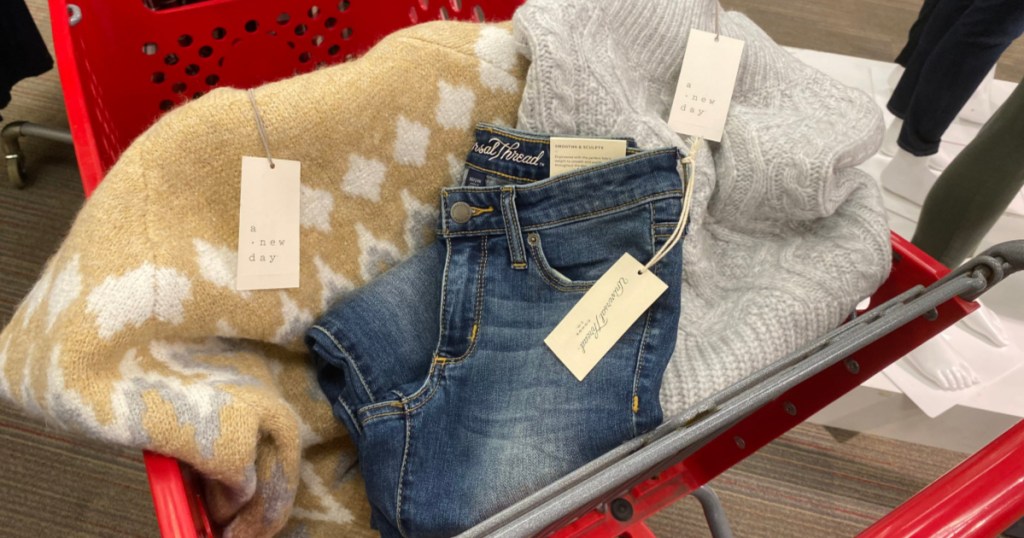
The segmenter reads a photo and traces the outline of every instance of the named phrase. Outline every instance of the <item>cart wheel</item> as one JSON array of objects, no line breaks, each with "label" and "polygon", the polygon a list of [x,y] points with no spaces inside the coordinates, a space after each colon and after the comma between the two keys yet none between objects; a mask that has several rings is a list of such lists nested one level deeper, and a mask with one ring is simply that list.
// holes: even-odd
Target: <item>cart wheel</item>
[{"label": "cart wheel", "polygon": [[8,182],[15,188],[21,188],[25,186],[26,172],[24,162],[24,155],[19,152],[11,155],[6,155]]}]

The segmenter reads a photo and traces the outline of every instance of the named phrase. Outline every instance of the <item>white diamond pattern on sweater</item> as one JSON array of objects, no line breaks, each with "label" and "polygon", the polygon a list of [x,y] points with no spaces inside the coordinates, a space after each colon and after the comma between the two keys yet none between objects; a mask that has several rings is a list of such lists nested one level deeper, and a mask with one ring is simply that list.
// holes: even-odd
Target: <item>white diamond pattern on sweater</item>
[{"label": "white diamond pattern on sweater", "polygon": [[476,98],[475,93],[468,87],[449,84],[442,79],[438,84],[439,101],[435,114],[435,120],[445,129],[470,129]]},{"label": "white diamond pattern on sweater", "polygon": [[309,462],[304,462],[302,467],[301,478],[304,484],[309,488],[309,492],[319,500],[322,510],[317,511],[305,509],[293,509],[293,516],[309,520],[329,522],[337,524],[344,524],[354,520],[353,514],[335,500],[331,492]]},{"label": "white diamond pattern on sweater", "polygon": [[[333,196],[330,192],[302,185],[300,197],[300,224],[302,228],[309,228],[324,233],[331,232],[331,215],[335,205]],[[368,189],[376,199],[374,201],[379,200],[380,183],[384,181],[382,177],[376,184],[375,190]]]},{"label": "white diamond pattern on sweater", "polygon": [[302,336],[307,328],[312,324],[313,314],[307,309],[303,308],[290,297],[288,293],[281,291],[279,295],[281,303],[281,315],[283,322],[273,337],[273,342],[294,348],[302,346]]},{"label": "white diamond pattern on sweater", "polygon": [[314,263],[321,286],[321,311],[325,310],[345,293],[355,288],[351,281],[341,274],[334,271],[323,260],[319,255],[314,258]]},{"label": "white diamond pattern on sweater", "polygon": [[24,306],[22,327],[27,327],[38,308],[47,297],[51,283],[54,269],[52,264],[49,266],[24,300]]},{"label": "white diamond pattern on sweater", "polygon": [[424,245],[429,239],[428,233],[432,230],[438,221],[438,211],[435,207],[422,203],[406,190],[404,189],[399,193],[406,212],[405,235],[404,239],[410,252]]},{"label": "white diamond pattern on sweater", "polygon": [[448,165],[448,169],[451,179],[451,185],[455,186],[461,184],[463,180],[463,176],[465,169],[465,165],[464,161],[457,158],[452,154],[446,154],[446,160]]},{"label": "white diamond pattern on sweater", "polygon": [[[376,202],[380,202],[380,193],[381,187],[386,178],[387,166],[379,160],[372,158],[368,158],[355,154],[350,154],[348,162],[348,168],[342,180],[342,190],[349,194]],[[333,201],[331,207],[333,208]]]},{"label": "white diamond pattern on sweater", "polygon": [[160,268],[147,261],[139,267],[120,276],[109,276],[88,295],[86,311],[95,315],[99,335],[104,341],[127,327],[138,327],[151,318],[174,324],[180,324],[184,319],[184,302],[191,298],[191,283],[185,275],[173,268]]},{"label": "white diamond pattern on sweater", "polygon": [[393,149],[393,159],[400,164],[414,166],[421,166],[426,163],[427,151],[430,140],[430,129],[421,123],[399,116],[396,125],[397,133]]},{"label": "white diamond pattern on sweater", "polygon": [[482,29],[475,47],[476,54],[480,59],[480,74],[481,82],[489,89],[516,93],[519,89],[519,81],[510,74],[518,60],[515,43],[512,34],[501,28],[487,27]]},{"label": "white diamond pattern on sweater", "polygon": [[199,238],[194,238],[193,243],[196,253],[196,260],[200,274],[204,279],[219,287],[231,290],[239,294],[243,298],[248,300],[251,296],[251,292],[237,290],[235,285],[237,270],[237,252],[227,247],[213,245]]},{"label": "white diamond pattern on sweater", "polygon": [[47,331],[52,330],[53,326],[60,314],[78,298],[82,291],[82,277],[79,264],[80,256],[76,254],[55,277],[49,291],[49,298],[47,308]]},{"label": "white diamond pattern on sweater", "polygon": [[360,276],[366,281],[370,280],[403,259],[398,248],[390,242],[376,238],[362,223],[356,223],[356,232],[360,253],[359,261],[360,267]]}]

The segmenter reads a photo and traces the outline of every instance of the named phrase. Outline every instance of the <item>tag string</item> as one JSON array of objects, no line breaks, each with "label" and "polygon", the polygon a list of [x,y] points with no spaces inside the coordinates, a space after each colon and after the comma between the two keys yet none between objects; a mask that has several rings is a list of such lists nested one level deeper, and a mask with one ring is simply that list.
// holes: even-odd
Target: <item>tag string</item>
[{"label": "tag string", "polygon": [[718,0],[714,0],[715,6],[715,42],[719,42],[720,32],[720,14],[721,8],[720,4]]},{"label": "tag string", "polygon": [[250,88],[247,92],[253,111],[256,124],[262,144],[266,153],[268,162],[271,169],[275,168],[270,149],[267,135],[260,111],[255,99],[254,91]]},{"label": "tag string", "polygon": [[668,239],[666,244],[662,246],[639,272],[641,274],[648,270],[662,259],[682,239],[687,223],[691,205],[693,188],[696,179],[695,174],[696,155],[702,144],[703,139],[696,137],[686,157],[681,161],[686,168],[687,181],[680,218],[673,232]]}]

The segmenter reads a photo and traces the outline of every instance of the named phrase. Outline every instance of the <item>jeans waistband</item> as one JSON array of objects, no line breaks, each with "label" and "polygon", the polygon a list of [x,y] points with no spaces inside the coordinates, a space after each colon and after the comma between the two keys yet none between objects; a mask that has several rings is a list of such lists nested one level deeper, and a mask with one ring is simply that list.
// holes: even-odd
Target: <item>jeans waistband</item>
[{"label": "jeans waistband", "polygon": [[683,187],[678,166],[681,155],[676,148],[663,148],[636,153],[602,164],[527,184],[500,185],[480,187],[468,186],[447,188],[442,191],[441,233],[446,237],[504,234],[510,225],[522,231],[532,231],[610,213],[655,200],[683,195]]},{"label": "jeans waistband", "polygon": [[[548,178],[550,174],[550,136],[525,132],[480,122],[476,127],[474,144],[466,160],[466,166],[470,175],[469,185],[479,185],[483,183],[472,181],[473,176],[495,176],[507,182],[518,183],[529,183]],[[642,152],[631,137],[589,137],[622,140],[627,141],[627,155]]]}]

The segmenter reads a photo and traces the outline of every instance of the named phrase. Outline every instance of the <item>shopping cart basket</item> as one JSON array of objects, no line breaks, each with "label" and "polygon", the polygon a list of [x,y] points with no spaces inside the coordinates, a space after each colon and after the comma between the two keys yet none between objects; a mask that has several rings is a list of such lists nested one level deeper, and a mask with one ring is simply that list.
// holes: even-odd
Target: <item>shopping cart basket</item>
[{"label": "shopping cart basket", "polygon": [[[892,274],[872,298],[873,308],[807,346],[704,401],[691,412],[670,420],[653,432],[625,444],[466,532],[466,536],[652,536],[642,521],[661,508],[691,493],[699,499],[715,536],[730,535],[722,510],[706,483],[978,307],[972,300],[1024,264],[1024,242],[1005,242],[951,272],[894,234]],[[55,48],[84,189],[89,194],[126,146],[163,112],[218,85],[249,87],[348,59],[364,51],[389,32],[411,24],[432,19],[502,20],[508,18],[520,0],[394,0],[383,10],[367,0],[210,0],[188,3],[182,0],[50,0]],[[1018,425],[866,531],[863,536],[992,536],[1024,514],[1024,423]],[[145,460],[161,534],[166,537],[215,536],[201,498],[200,477],[175,459],[146,452]],[[257,63],[244,61],[255,56],[265,60]]]},{"label": "shopping cart basket", "polygon": [[484,21],[509,19],[522,0],[388,0],[386,8],[370,0],[50,0],[53,40],[72,135],[85,192],[89,195],[129,143],[166,111],[187,100],[197,98],[217,86],[248,88],[350,59],[366,51],[389,32],[420,22],[439,19]]}]

